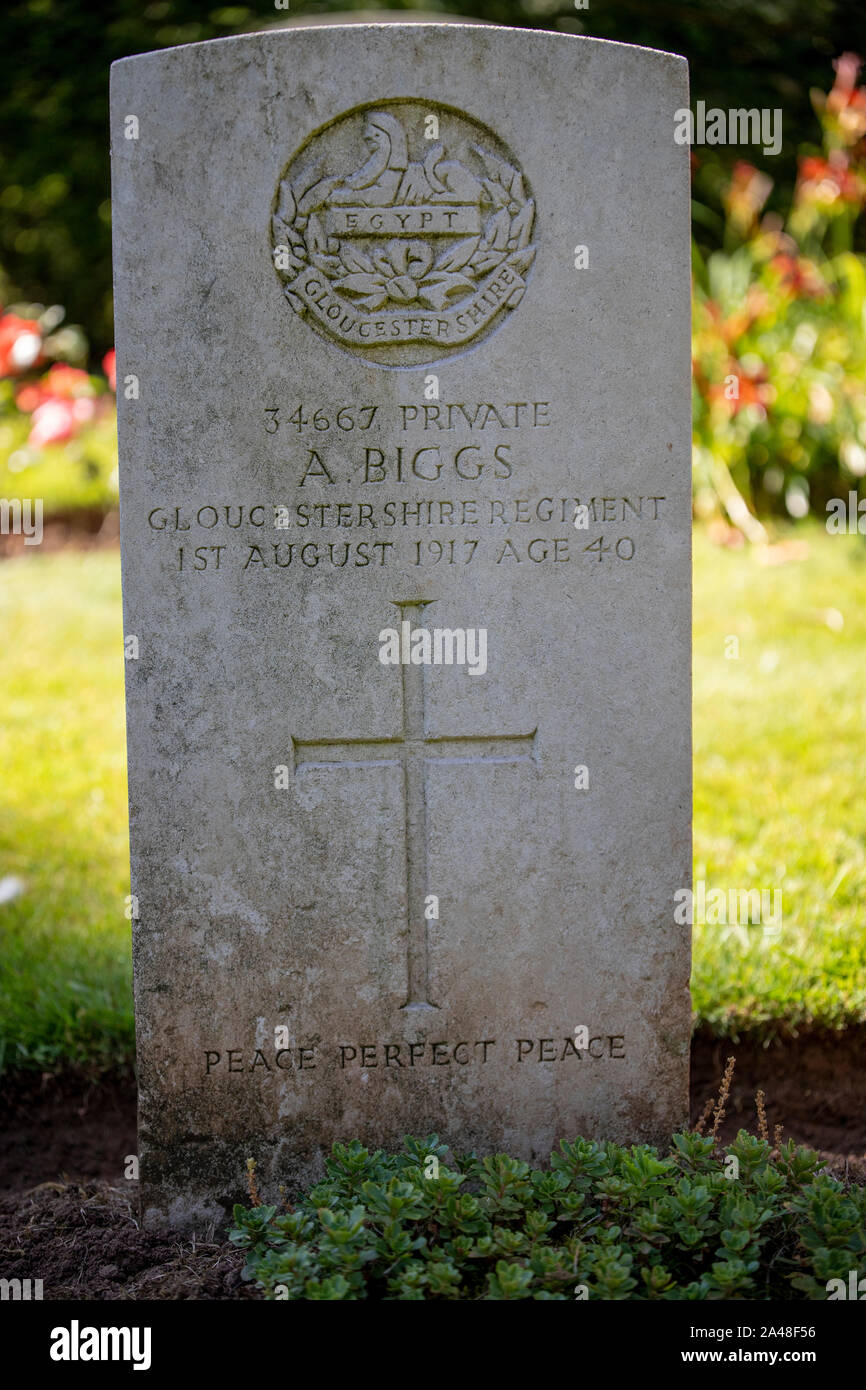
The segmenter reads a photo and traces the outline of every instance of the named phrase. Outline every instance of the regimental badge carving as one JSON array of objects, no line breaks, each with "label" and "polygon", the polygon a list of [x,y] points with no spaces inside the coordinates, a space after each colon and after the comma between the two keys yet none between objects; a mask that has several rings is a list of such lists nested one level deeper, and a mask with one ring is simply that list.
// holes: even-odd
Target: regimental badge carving
[{"label": "regimental badge carving", "polygon": [[525,176],[499,138],[475,120],[453,109],[407,99],[353,109],[313,136],[295,153],[280,177],[272,210],[271,233],[274,263],[289,304],[313,329],[367,360],[396,367],[435,361],[478,342],[505,318],[522,300],[534,255],[535,204]]}]

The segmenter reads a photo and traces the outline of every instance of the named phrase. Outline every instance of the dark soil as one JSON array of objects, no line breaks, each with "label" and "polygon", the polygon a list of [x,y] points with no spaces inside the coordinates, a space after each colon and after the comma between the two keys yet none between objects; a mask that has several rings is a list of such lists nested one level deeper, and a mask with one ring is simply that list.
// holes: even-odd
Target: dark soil
[{"label": "dark soil", "polygon": [[137,1154],[135,1077],[131,1071],[99,1077],[70,1072],[57,1076],[35,1072],[16,1072],[0,1080],[0,1196],[27,1190],[41,1183],[66,1180],[123,1183],[125,1156]]},{"label": "dark soil", "polygon": [[[54,1077],[20,1073],[7,1078],[0,1092],[0,1131],[5,1136],[0,1155],[0,1278],[42,1278],[45,1299],[233,1299],[259,1296],[240,1277],[244,1256],[227,1243],[191,1243],[170,1233],[139,1230],[136,1183],[124,1179],[125,1159],[136,1152],[134,1077],[130,1074],[89,1079],[73,1072]],[[728,1056],[736,1056],[734,1080],[720,1134],[727,1141],[742,1127],[757,1132],[755,1094],[763,1089],[770,1133],[781,1124],[784,1136],[821,1151],[831,1171],[852,1181],[866,1182],[866,1093],[860,1069],[866,1050],[866,1027],[838,1034],[814,1033],[765,1045],[748,1038],[735,1043],[698,1034],[692,1050],[692,1119],[696,1122],[709,1098],[716,1096]]]},{"label": "dark soil", "polygon": [[792,1139],[823,1154],[834,1171],[848,1161],[850,1175],[859,1182],[866,1182],[866,1091],[863,1070],[866,1059],[866,1026],[838,1032],[810,1033],[765,1045],[746,1038],[736,1043],[699,1034],[693,1042],[691,1080],[692,1118],[696,1122],[708,1098],[716,1094],[728,1057],[735,1056],[736,1064],[731,1094],[721,1132],[727,1141],[742,1127],[756,1133],[756,1090],[763,1089],[770,1136],[777,1124],[783,1127],[783,1140]]},{"label": "dark soil", "polygon": [[3,1278],[42,1279],[45,1300],[214,1300],[261,1297],[257,1290],[241,1280],[244,1255],[228,1243],[184,1241],[169,1232],[142,1231],[138,1226],[136,1183],[127,1184],[128,1190],[102,1183],[72,1184],[46,1181],[24,1194],[0,1198],[0,1266]]},{"label": "dark soil", "polygon": [[107,513],[99,508],[82,508],[54,514],[44,521],[42,539],[39,545],[27,544],[23,534],[0,533],[0,559],[23,557],[70,549],[85,550],[118,545],[119,531],[119,512],[115,509]]}]

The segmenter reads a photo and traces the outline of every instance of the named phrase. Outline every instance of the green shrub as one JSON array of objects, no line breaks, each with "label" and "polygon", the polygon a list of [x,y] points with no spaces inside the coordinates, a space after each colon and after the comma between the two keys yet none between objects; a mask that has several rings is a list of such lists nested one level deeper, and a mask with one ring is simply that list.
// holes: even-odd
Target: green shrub
[{"label": "green shrub", "polygon": [[790,1143],[775,1151],[768,1142],[743,1132],[721,1153],[709,1135],[678,1133],[667,1157],[650,1147],[586,1141],[562,1142],[544,1172],[508,1155],[452,1157],[437,1136],[405,1139],[402,1153],[370,1152],[357,1141],[335,1145],[326,1163],[326,1178],[291,1207],[235,1206],[231,1241],[249,1253],[243,1277],[256,1281],[268,1298],[334,1300],[381,1298],[390,1300],[647,1299],[678,1300],[827,1298],[826,1281],[863,1265],[866,1252],[866,1189],[850,1188],[822,1172],[819,1155]]},{"label": "green shrub", "polygon": [[[705,257],[693,247],[693,457],[697,514],[710,517],[721,505],[733,523],[753,541],[765,537],[750,511],[826,518],[827,502],[861,490],[866,468],[866,258],[861,251],[866,207],[866,87],[857,86],[862,60],[850,52],[835,61],[835,81],[829,94],[813,91],[812,100],[820,123],[821,145],[798,150],[798,177],[789,208],[763,211],[774,186],[768,174],[744,160],[738,161],[722,197],[725,214],[720,230],[722,245]],[[708,211],[695,205],[696,221]]]}]

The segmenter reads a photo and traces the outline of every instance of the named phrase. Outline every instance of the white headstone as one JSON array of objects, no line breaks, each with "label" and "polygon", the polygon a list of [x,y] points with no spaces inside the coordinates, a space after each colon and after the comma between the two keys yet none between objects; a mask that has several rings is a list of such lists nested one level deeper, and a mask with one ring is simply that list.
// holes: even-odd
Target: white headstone
[{"label": "white headstone", "polygon": [[310,1180],[333,1141],[355,1137],[382,1147],[433,1129],[455,1149],[503,1150],[541,1162],[562,1136],[663,1141],[687,1115],[689,929],[674,922],[674,893],[690,884],[690,371],[688,150],[674,141],[675,112],[688,104],[685,60],[670,54],[551,33],[451,25],[321,27],[223,40],[128,58],[112,68],[112,142],[127,695],[142,1178],[146,1216],[188,1226],[221,1214],[242,1192],[245,1158],[256,1157],[261,1191]]}]

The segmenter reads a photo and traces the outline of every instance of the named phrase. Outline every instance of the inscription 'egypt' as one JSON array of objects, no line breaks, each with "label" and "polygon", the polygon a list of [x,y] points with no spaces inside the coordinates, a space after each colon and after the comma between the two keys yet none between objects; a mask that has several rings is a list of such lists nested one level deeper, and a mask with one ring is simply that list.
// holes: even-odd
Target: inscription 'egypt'
[{"label": "inscription 'egypt'", "polygon": [[[356,108],[340,116],[298,150],[280,177],[271,222],[274,265],[289,303],[314,329],[369,360],[395,366],[433,360],[482,336],[521,301],[534,257],[535,204],[522,173],[497,136],[463,112],[443,108],[435,118],[442,137],[433,143],[424,137],[430,104],[406,100]],[[346,168],[363,150],[360,166]]]}]

